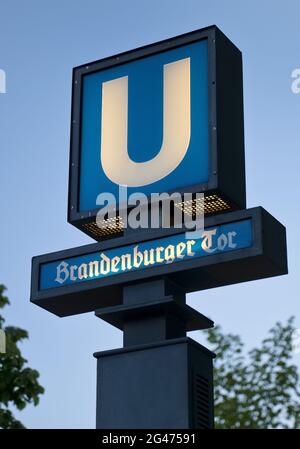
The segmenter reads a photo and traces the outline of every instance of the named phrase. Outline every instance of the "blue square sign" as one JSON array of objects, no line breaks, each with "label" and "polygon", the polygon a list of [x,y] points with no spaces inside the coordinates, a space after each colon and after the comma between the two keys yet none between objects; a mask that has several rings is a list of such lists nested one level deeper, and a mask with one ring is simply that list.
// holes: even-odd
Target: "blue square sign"
[{"label": "blue square sign", "polygon": [[[200,30],[74,68],[73,73],[73,88],[68,221],[98,241],[105,237],[105,232],[101,233],[96,222],[97,213],[105,203],[97,201],[99,194],[113,195],[111,200],[119,213],[129,195],[137,193],[146,195],[168,193],[204,193],[204,212],[208,214],[245,207],[245,182],[241,53],[215,26]],[[109,237],[122,234],[116,216]],[[119,195],[120,186],[127,186],[126,194]]]},{"label": "blue square sign", "polygon": [[208,58],[207,39],[198,42],[83,76],[82,107],[79,212],[96,208],[96,199],[100,192],[109,192],[118,197],[119,184],[128,186],[128,194],[138,191],[148,195],[152,193],[168,192],[190,185],[208,182]]}]

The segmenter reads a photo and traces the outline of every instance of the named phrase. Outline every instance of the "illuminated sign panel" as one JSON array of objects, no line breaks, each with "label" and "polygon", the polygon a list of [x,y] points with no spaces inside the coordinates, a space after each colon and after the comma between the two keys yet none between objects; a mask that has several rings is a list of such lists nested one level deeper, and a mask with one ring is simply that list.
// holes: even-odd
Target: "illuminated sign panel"
[{"label": "illuminated sign panel", "polygon": [[153,193],[171,192],[188,193],[204,193],[211,206],[205,209],[206,214],[245,207],[244,145],[243,136],[242,65],[241,53],[215,26],[204,29],[75,68],[73,72],[73,88],[68,220],[98,241],[107,234],[96,228],[95,219],[98,209],[97,198],[100,193],[108,192],[118,199],[120,186],[126,186],[128,195],[138,192],[149,196]]},{"label": "illuminated sign panel", "polygon": [[165,276],[177,283],[187,292],[200,290],[287,273],[285,228],[261,207],[247,210],[231,212],[206,218],[204,234],[199,239],[175,229],[153,230],[151,235],[147,232],[139,238],[133,233],[131,237],[123,237],[33,258],[32,268],[31,301],[60,316],[86,312],[122,303],[122,286],[126,283]]},{"label": "illuminated sign panel", "polygon": [[84,76],[83,83],[80,182],[79,211],[84,212],[96,208],[96,199],[101,191],[113,193],[117,198],[119,185],[128,185],[128,194],[138,191],[147,194],[154,192],[166,192],[185,187],[187,173],[190,185],[208,182],[209,175],[208,170],[208,58],[207,39],[202,41]]},{"label": "illuminated sign panel", "polygon": [[252,242],[252,233],[251,220],[247,219],[239,222],[227,224],[204,230],[199,239],[187,238],[185,234],[181,234],[132,245],[89,254],[41,265],[40,284],[40,289],[54,288],[63,285],[68,285],[119,274],[136,270],[140,270],[166,264],[180,263],[185,260],[207,256],[250,247]]}]

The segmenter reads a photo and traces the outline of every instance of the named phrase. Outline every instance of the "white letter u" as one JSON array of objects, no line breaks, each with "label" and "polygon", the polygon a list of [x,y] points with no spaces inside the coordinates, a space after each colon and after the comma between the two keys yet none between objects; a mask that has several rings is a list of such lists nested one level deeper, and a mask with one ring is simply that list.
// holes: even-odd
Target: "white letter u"
[{"label": "white letter u", "polygon": [[153,183],[167,176],[178,166],[183,159],[189,146],[191,130],[190,109],[190,57],[164,65],[163,123],[163,137],[161,149],[157,155],[149,161],[138,163],[129,158],[128,151],[128,77],[123,77],[102,83],[102,109],[101,132],[101,161],[103,169],[107,177],[116,184],[132,187],[142,186]]}]

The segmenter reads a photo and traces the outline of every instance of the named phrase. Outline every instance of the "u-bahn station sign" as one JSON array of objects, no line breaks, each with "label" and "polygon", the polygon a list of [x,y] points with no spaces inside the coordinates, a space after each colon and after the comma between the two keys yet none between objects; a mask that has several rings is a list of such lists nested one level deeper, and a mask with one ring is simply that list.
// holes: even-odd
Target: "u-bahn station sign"
[{"label": "u-bahn station sign", "polygon": [[149,234],[146,240],[142,240],[135,235],[129,239],[118,238],[33,258],[32,297],[33,302],[60,316],[92,311],[98,308],[122,303],[122,293],[121,286],[125,283],[166,275],[184,287],[185,291],[189,292],[282,274],[287,270],[285,255],[285,234],[283,226],[261,207],[208,217],[206,221],[207,225],[200,239],[187,239],[182,230],[164,230],[164,237],[161,230],[152,231],[152,239]]},{"label": "u-bahn station sign", "polygon": [[[31,301],[59,315],[78,313],[121,302],[120,284],[161,275],[173,277],[184,286],[187,292],[286,273],[285,229],[263,209],[243,210],[246,203],[245,182],[243,115],[242,70],[241,52],[215,27],[205,29],[75,68],[73,72],[73,88],[68,221],[95,239],[99,243],[33,258]],[[205,230],[199,240],[187,239],[182,229],[125,229],[122,225],[122,202],[119,198],[120,186],[126,186],[127,195],[139,193],[148,197],[155,192],[204,193]],[[97,226],[97,215],[101,209],[97,204],[98,195],[104,192],[115,198],[116,217],[108,220],[106,226]],[[198,203],[195,199],[189,209],[197,211]]]},{"label": "u-bahn station sign", "polygon": [[[154,193],[168,192],[193,193],[201,192],[205,194],[205,213],[209,214],[245,208],[245,183],[242,78],[241,53],[215,26],[75,68],[73,74],[73,95],[68,220],[97,241],[104,237],[124,234],[121,220],[110,221],[105,229],[97,227],[96,216],[98,211],[97,200],[100,193],[108,192],[118,198],[119,186],[126,186],[128,195],[137,193],[149,196]],[[122,201],[117,201],[116,208],[122,210]]]},{"label": "u-bahn station sign", "polygon": [[[98,361],[97,394],[97,428],[213,428],[213,375],[212,362],[214,354],[185,335],[188,331],[213,327],[213,322],[186,304],[186,293],[287,274],[286,232],[284,226],[262,207],[246,208],[243,103],[242,54],[217,27],[213,26],[74,68],[73,72],[68,214],[68,222],[94,239],[96,243],[33,257],[32,261],[31,302],[61,317],[94,311],[96,316],[123,330],[124,348],[94,354]],[[140,212],[147,211],[146,219],[141,226],[132,225],[130,218],[137,204],[141,204]],[[192,231],[189,225],[200,217],[201,226]],[[180,216],[190,217],[179,226],[178,212]],[[158,225],[153,226],[154,212],[158,214]],[[171,198],[172,208],[163,209]]]}]

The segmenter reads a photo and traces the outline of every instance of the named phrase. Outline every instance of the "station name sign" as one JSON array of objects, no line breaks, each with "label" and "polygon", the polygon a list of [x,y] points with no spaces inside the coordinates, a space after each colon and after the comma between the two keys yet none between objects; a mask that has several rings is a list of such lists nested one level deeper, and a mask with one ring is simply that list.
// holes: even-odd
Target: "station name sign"
[{"label": "station name sign", "polygon": [[186,235],[182,229],[169,229],[147,230],[139,240],[136,235],[114,239],[34,257],[32,261],[31,301],[59,316],[67,316],[122,304],[122,286],[127,283],[165,276],[182,287],[187,293],[210,288],[285,274],[287,273],[286,235],[284,226],[261,207],[207,217],[205,221],[205,228],[199,239],[190,234]]},{"label": "station name sign", "polygon": [[197,238],[187,238],[186,233],[140,243],[89,254],[84,254],[78,257],[68,258],[50,263],[46,263],[41,266],[40,281],[40,286],[42,290],[101,278],[135,270],[142,270],[160,265],[178,263],[188,259],[192,259],[245,248],[250,246],[252,241],[252,227],[250,219],[218,226],[204,230]]}]

